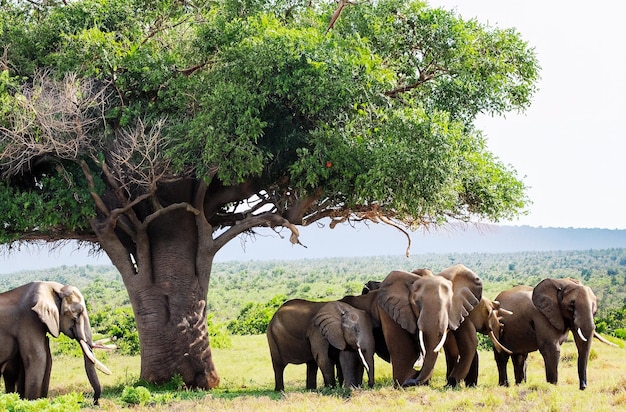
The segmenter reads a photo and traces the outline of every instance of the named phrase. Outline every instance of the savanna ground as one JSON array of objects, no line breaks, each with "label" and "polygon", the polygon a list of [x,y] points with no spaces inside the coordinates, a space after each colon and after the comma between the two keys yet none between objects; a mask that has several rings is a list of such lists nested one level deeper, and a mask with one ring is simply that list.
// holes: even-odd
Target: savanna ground
[{"label": "savanna ground", "polygon": [[[576,364],[577,355],[574,343],[570,340],[563,344],[559,372],[559,384],[555,386],[545,382],[542,359],[537,352],[529,356],[528,382],[507,388],[497,386],[497,372],[492,352],[480,352],[479,386],[475,388],[445,388],[444,369],[446,360],[440,355],[435,374],[429,386],[405,389],[393,389],[390,365],[377,358],[376,383],[375,388],[350,391],[323,389],[312,391],[305,391],[305,365],[289,365],[285,372],[286,393],[275,393],[273,389],[274,381],[266,336],[233,336],[231,349],[214,349],[214,359],[221,376],[221,383],[218,389],[210,392],[188,391],[173,391],[163,388],[150,388],[150,399],[143,404],[131,405],[123,401],[123,388],[138,385],[139,357],[121,356],[98,351],[98,355],[114,373],[109,376],[99,374],[104,391],[98,407],[90,407],[92,392],[83,370],[82,359],[62,356],[54,359],[49,397],[56,397],[73,392],[84,392],[86,410],[114,411],[123,410],[144,411],[204,411],[208,410],[267,411],[308,411],[313,410],[336,411],[407,411],[411,410],[448,411],[494,410],[503,411],[603,411],[626,410],[626,349],[610,347],[595,340],[588,370],[588,389],[579,391]],[[512,368],[509,362],[509,379],[513,379]],[[321,376],[318,372],[318,386],[322,387]]]}]

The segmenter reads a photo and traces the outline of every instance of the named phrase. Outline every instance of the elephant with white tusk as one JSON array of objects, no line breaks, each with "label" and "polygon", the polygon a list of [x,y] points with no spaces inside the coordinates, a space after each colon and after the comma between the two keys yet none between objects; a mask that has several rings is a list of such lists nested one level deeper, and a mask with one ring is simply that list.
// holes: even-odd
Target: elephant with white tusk
[{"label": "elephant with white tusk", "polygon": [[89,319],[83,296],[76,287],[55,282],[32,282],[12,290],[0,294],[0,373],[4,376],[6,392],[18,392],[23,399],[34,399],[47,396],[52,362],[47,332],[57,338],[61,332],[69,337],[78,341],[83,351],[86,374],[94,391],[94,403],[97,404],[101,393],[101,388],[95,368],[108,374],[112,373],[94,355],[92,349],[99,346],[93,344]]},{"label": "elephant with white tusk", "polygon": [[555,384],[558,382],[558,365],[560,357],[560,347],[571,330],[578,352],[578,365],[579,387],[582,391],[587,385],[586,372],[592,337],[599,336],[595,331],[594,315],[597,309],[597,299],[592,290],[573,279],[544,279],[536,287],[518,286],[500,293],[496,298],[503,307],[514,309],[512,315],[502,317],[501,322],[503,324],[498,337],[501,343],[512,351],[511,355],[505,352],[494,352],[499,374],[499,384],[505,386],[509,385],[506,366],[510,355],[513,361],[515,380],[517,384],[526,380],[526,365],[528,353],[539,350],[544,360],[547,382]]},{"label": "elephant with white tusk", "polygon": [[[326,304],[317,312],[310,325],[307,333],[312,353],[321,371],[327,386],[334,386],[334,366],[338,361],[341,374],[339,383],[348,388],[361,386],[363,378],[363,370],[367,370],[369,387],[374,386],[374,363],[375,343],[371,319],[367,312],[355,308],[346,303],[334,301]],[[332,354],[338,350],[338,355]],[[335,355],[338,359],[332,359]]]}]

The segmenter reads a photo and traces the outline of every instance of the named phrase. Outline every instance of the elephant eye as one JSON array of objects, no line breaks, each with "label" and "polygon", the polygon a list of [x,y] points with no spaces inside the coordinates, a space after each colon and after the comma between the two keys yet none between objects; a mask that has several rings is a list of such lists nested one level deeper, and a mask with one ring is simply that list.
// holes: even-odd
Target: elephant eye
[{"label": "elephant eye", "polygon": [[575,301],[571,301],[569,306],[569,310],[572,312],[574,312],[575,308]]}]

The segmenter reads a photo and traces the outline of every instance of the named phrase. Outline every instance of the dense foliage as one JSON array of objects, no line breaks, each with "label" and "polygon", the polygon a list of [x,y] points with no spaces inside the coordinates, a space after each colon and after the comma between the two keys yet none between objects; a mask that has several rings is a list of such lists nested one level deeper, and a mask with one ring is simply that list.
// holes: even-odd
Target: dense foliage
[{"label": "dense foliage", "polygon": [[[213,2],[122,0],[83,0],[68,2],[5,1],[0,15],[0,44],[6,45],[0,64],[0,141],[3,183],[0,188],[0,205],[5,223],[0,229],[0,240],[73,237],[94,240],[88,222],[95,212],[89,192],[100,192],[115,179],[140,194],[165,176],[212,178],[227,186],[253,181],[258,195],[275,193],[293,201],[311,196],[324,201],[317,210],[322,216],[345,216],[374,211],[413,225],[474,217],[497,220],[519,213],[525,206],[524,186],[514,171],[490,154],[473,122],[480,113],[498,115],[528,107],[538,78],[538,65],[534,52],[515,30],[492,27],[416,1],[385,0],[345,6],[339,19],[328,25],[337,6],[334,1]],[[107,165],[105,182],[82,172]]]}]

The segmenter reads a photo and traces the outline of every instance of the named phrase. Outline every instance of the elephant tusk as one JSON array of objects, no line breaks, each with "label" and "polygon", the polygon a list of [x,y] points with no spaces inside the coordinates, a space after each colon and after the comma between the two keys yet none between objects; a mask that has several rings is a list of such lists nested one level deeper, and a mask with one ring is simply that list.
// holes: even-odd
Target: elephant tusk
[{"label": "elephant tusk", "polygon": [[112,372],[103,364],[98,360],[97,359],[91,350],[89,346],[84,340],[79,340],[80,344],[85,354],[90,361],[95,365],[97,369],[108,375],[112,374]]},{"label": "elephant tusk", "polygon": [[357,350],[358,352],[365,369],[369,374],[369,367],[367,363],[360,347]]},{"label": "elephant tusk", "polygon": [[111,375],[112,373],[110,369],[109,369],[103,364],[98,360],[96,359],[95,365],[97,369],[104,373],[108,375]]},{"label": "elephant tusk", "polygon": [[425,348],[424,340],[423,335],[423,331],[421,330],[420,329],[418,334],[419,336],[419,340],[420,344],[421,354],[425,354],[426,351]]},{"label": "elephant tusk", "polygon": [[489,332],[489,336],[494,344],[495,347],[498,352],[504,351],[510,355],[513,352],[511,351],[500,343],[492,330],[492,331]]},{"label": "elephant tusk", "polygon": [[577,332],[580,338],[585,342],[589,341],[587,340],[589,339],[585,338],[580,328],[577,328]]},{"label": "elephant tusk", "polygon": [[446,340],[446,339],[448,331],[447,328],[444,332],[444,333],[441,340],[437,346],[435,347],[434,352],[439,352],[443,346]]},{"label": "elephant tusk", "polygon": [[606,344],[615,347],[619,347],[619,346],[609,341],[603,337],[595,331],[594,330],[594,335],[597,339]]},{"label": "elephant tusk", "polygon": [[499,315],[500,313],[502,314],[509,315],[513,315],[513,312],[509,310],[501,308],[499,308],[498,311]]}]

